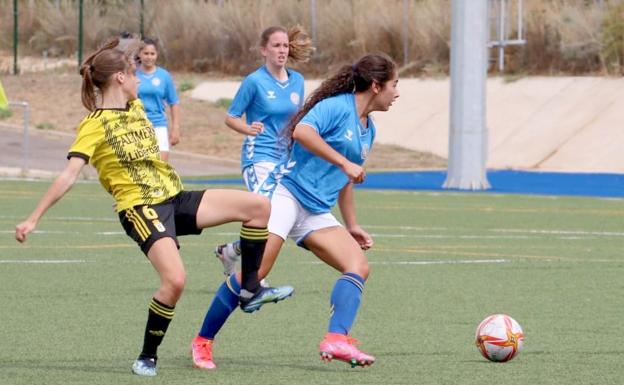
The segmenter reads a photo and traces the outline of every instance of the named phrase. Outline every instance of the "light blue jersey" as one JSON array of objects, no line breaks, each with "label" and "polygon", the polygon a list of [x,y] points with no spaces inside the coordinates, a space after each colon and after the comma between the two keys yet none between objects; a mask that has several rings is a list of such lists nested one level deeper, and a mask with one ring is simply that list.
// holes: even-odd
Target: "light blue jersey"
[{"label": "light blue jersey", "polygon": [[269,72],[266,66],[262,66],[244,79],[227,113],[230,117],[239,118],[245,113],[247,125],[257,121],[264,123],[264,131],[256,136],[247,136],[243,143],[241,153],[241,164],[242,170],[255,163],[263,161],[278,163],[286,156],[286,145],[280,134],[290,119],[298,110],[303,103],[304,95],[304,79],[301,74],[293,70],[287,69],[288,79],[284,82],[277,81]]},{"label": "light blue jersey", "polygon": [[175,85],[171,76],[168,71],[160,67],[156,67],[156,69],[152,74],[147,74],[137,69],[136,74],[140,81],[138,89],[138,96],[143,103],[148,118],[154,127],[167,126],[167,117],[165,107],[165,102],[170,106],[180,103],[177,95]]},{"label": "light blue jersey", "polygon": [[[354,94],[344,93],[322,100],[311,109],[302,119],[299,123],[313,127],[332,148],[352,162],[362,166],[372,147],[375,135],[375,126],[369,116],[366,128],[362,126],[357,114]],[[332,207],[336,204],[340,190],[344,188],[349,180],[342,170],[336,166],[311,153],[300,144],[295,142],[288,160],[276,168],[282,174],[281,183],[294,195],[304,208],[315,214],[330,212]]]}]

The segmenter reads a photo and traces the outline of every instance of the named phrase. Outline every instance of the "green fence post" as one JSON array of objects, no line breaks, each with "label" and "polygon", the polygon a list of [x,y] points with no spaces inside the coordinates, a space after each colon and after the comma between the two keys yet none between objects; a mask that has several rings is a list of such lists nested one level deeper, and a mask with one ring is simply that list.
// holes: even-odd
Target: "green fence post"
[{"label": "green fence post", "polygon": [[140,0],[140,37],[143,38],[144,36],[144,0]]},{"label": "green fence post", "polygon": [[78,42],[78,68],[80,68],[82,64],[83,48],[83,7],[84,3],[83,0],[79,0],[79,21]]},{"label": "green fence post", "polygon": [[14,58],[13,65],[13,74],[16,75],[18,74],[18,56],[17,58],[18,50],[18,4],[17,0],[14,0],[13,3],[14,18],[13,19],[14,24],[13,27],[13,54]]}]

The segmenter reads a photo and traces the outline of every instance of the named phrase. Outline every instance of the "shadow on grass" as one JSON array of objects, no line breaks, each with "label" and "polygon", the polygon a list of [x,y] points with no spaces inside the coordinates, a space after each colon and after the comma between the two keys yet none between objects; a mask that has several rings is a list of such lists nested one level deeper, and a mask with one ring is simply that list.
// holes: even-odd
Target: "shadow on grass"
[{"label": "shadow on grass", "polygon": [[[351,372],[356,373],[363,373],[368,369],[358,367],[352,368],[346,363],[335,361],[328,363],[323,363],[315,356],[310,356],[310,363],[306,364],[298,363],[299,359],[290,355],[263,355],[247,359],[238,357],[225,357],[217,358],[215,362],[218,367],[218,372],[244,372],[267,373],[274,370],[283,369],[286,371],[295,370],[299,370],[308,372],[339,373]],[[184,357],[178,356],[169,362],[170,364],[175,363],[176,367],[187,367],[194,370],[200,370],[193,367],[190,357]],[[314,359],[318,359],[318,363],[315,363]]]}]

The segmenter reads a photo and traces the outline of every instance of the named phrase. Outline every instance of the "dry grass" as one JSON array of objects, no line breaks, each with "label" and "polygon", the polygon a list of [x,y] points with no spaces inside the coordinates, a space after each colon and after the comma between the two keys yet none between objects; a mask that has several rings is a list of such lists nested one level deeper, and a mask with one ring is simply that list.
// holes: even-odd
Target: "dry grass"
[{"label": "dry grass", "polygon": [[604,72],[607,68],[601,57],[603,49],[602,41],[604,20],[609,14],[611,7],[602,9],[596,5],[587,6],[585,1],[574,0],[563,1],[557,0],[545,2],[529,2],[526,11],[526,39],[530,42],[523,53],[518,53],[515,58],[517,67],[523,67],[529,72],[538,72],[557,73],[562,72],[574,74]]},{"label": "dry grass", "polygon": [[[31,119],[30,126],[34,129],[50,129],[72,133],[87,112],[80,102],[80,89],[81,79],[77,74],[56,70],[56,72],[23,74],[19,76],[7,76],[2,79],[5,90],[12,100],[27,100],[31,107]],[[237,162],[239,158],[242,136],[224,126],[225,110],[209,102],[191,99],[187,93],[181,93],[181,121],[182,140],[176,149],[227,159]],[[446,160],[433,155],[409,150],[394,146],[376,145],[367,164],[368,170],[440,168],[446,167]],[[194,83],[209,79],[200,77],[196,74],[175,73],[174,77],[179,83],[192,78]],[[15,125],[17,130],[22,123],[21,110],[0,122]]]},{"label": "dry grass", "polygon": [[[298,0],[201,0],[145,0],[144,26],[146,34],[160,39],[165,66],[173,69],[202,72],[211,71],[242,76],[258,65],[259,59],[255,49],[260,31],[270,25],[300,23],[310,31],[311,19],[310,1]],[[508,52],[509,71],[531,73],[622,73],[624,37],[624,0],[525,0],[525,35],[529,43],[523,47],[511,47]],[[405,14],[403,0],[317,0],[317,54],[311,62],[300,67],[305,73],[322,76],[338,65],[371,51],[385,51],[403,65],[403,22]],[[438,74],[447,72],[449,60],[450,22],[450,0],[409,0],[407,11],[408,21],[408,65],[402,70],[408,74]],[[20,2],[20,53],[39,56],[45,49],[51,56],[72,56],[77,50],[77,7],[75,1],[65,0],[54,1],[31,0]],[[84,39],[85,52],[90,51],[107,38],[123,31],[139,32],[139,1],[117,1],[85,0]],[[1,12],[0,17],[0,50],[10,50],[12,35],[12,12]],[[11,0],[0,0],[0,9],[12,10]]]}]

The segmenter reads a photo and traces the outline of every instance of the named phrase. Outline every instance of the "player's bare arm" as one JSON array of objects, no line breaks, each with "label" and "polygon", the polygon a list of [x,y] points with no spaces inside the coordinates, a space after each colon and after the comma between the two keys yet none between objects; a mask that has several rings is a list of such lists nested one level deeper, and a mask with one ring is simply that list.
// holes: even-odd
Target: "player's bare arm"
[{"label": "player's bare arm", "polygon": [[86,163],[84,159],[76,157],[71,157],[62,173],[58,176],[41,199],[37,206],[26,220],[16,226],[15,231],[15,239],[20,242],[25,242],[28,234],[34,230],[40,219],[48,209],[52,206],[68,192],[75,182],[82,169]]}]

